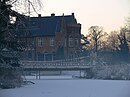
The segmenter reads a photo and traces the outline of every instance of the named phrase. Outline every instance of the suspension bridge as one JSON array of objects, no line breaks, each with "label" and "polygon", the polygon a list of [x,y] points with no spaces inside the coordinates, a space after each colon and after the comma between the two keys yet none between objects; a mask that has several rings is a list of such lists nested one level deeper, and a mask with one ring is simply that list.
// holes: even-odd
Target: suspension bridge
[{"label": "suspension bridge", "polygon": [[[52,70],[50,71],[65,70],[84,70],[89,69],[97,65],[97,63],[95,63],[95,60],[91,60],[91,58],[89,57],[81,57],[79,58],[64,60],[48,61],[24,61],[26,60],[22,61],[21,62],[22,66],[24,69],[25,70],[44,70],[48,71]],[[98,64],[103,65],[105,65],[103,61],[100,60],[102,59],[98,59]]]},{"label": "suspension bridge", "polygon": [[70,62],[56,61],[46,61],[48,62],[40,61],[22,61],[21,63],[25,71],[26,70],[43,70],[50,71],[65,70],[83,70],[88,69],[92,67],[92,65],[81,62],[72,62],[74,61]]},{"label": "suspension bridge", "polygon": [[90,57],[81,57],[83,58],[73,59],[64,60],[48,61],[25,61],[25,60],[20,63],[25,72],[28,71],[26,72],[31,71],[35,71],[36,77],[37,78],[39,78],[40,80],[41,72],[46,71],[53,72],[58,71],[62,72],[63,71],[80,71],[80,75],[81,77],[81,72],[85,75],[82,75],[86,77],[91,75],[91,71],[94,66],[97,66],[93,64],[92,63],[90,59]]}]

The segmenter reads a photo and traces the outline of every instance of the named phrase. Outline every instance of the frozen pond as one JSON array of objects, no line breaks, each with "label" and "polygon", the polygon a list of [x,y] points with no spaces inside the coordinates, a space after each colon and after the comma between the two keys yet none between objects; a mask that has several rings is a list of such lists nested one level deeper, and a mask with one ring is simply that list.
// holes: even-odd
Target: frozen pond
[{"label": "frozen pond", "polygon": [[10,89],[1,89],[0,92],[0,97],[130,97],[130,81],[126,81],[108,80],[97,80],[79,79],[70,79],[72,78],[66,79],[62,79],[63,77],[60,79],[49,79],[49,76],[48,78],[40,80],[36,80],[32,79],[31,81],[35,82],[35,84],[32,84],[24,86],[20,88]]}]

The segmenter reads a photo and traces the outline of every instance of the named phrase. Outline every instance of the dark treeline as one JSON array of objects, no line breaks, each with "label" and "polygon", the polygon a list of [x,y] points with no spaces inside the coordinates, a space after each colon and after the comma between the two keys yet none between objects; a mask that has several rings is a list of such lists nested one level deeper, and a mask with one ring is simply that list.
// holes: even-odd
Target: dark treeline
[{"label": "dark treeline", "polygon": [[89,78],[99,79],[124,80],[129,80],[130,78],[130,18],[129,21],[127,19],[127,24],[118,31],[113,31],[110,33],[106,33],[103,29],[102,27],[96,26],[92,26],[90,27],[87,35],[85,37],[83,34],[82,38],[83,36],[87,42],[83,43],[85,42],[81,43],[83,44],[83,55],[88,56],[86,55],[90,56],[91,60],[93,65],[97,65],[96,66],[92,68],[92,71],[90,75],[89,73]]},{"label": "dark treeline", "polygon": [[86,50],[90,53],[91,52],[92,52],[96,53],[96,57],[100,58],[105,62],[108,64],[115,64],[130,63],[130,20],[128,17],[128,20],[126,22],[127,25],[126,25],[123,27],[119,29],[121,30],[117,31],[112,31],[109,33],[105,32],[103,29],[103,27],[97,26],[92,26],[90,27],[86,36],[84,36],[89,43],[85,44],[82,48]]}]

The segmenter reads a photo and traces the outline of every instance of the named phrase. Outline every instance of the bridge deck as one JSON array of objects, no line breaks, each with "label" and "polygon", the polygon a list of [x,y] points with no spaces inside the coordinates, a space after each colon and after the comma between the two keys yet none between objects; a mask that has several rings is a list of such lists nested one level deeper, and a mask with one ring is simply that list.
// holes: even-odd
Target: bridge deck
[{"label": "bridge deck", "polygon": [[54,70],[52,71],[57,70],[84,70],[89,69],[93,66],[90,66],[90,65],[78,62],[49,62],[35,61],[24,61],[22,62],[21,62],[24,69],[25,70],[42,70],[49,71]]}]

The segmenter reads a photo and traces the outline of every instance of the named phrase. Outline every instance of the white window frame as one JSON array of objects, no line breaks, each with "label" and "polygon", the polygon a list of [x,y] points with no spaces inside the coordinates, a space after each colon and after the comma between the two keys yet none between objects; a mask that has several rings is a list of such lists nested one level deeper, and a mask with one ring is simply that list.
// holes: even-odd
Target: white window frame
[{"label": "white window frame", "polygon": [[43,45],[43,38],[42,37],[38,37],[38,47],[42,47]]},{"label": "white window frame", "polygon": [[50,46],[54,47],[53,46],[55,45],[55,41],[54,38],[50,38]]},{"label": "white window frame", "polygon": [[73,47],[74,45],[74,39],[73,38],[69,38],[69,47]]},{"label": "white window frame", "polygon": [[75,38],[75,46],[78,47],[79,46],[79,42],[78,38]]}]

